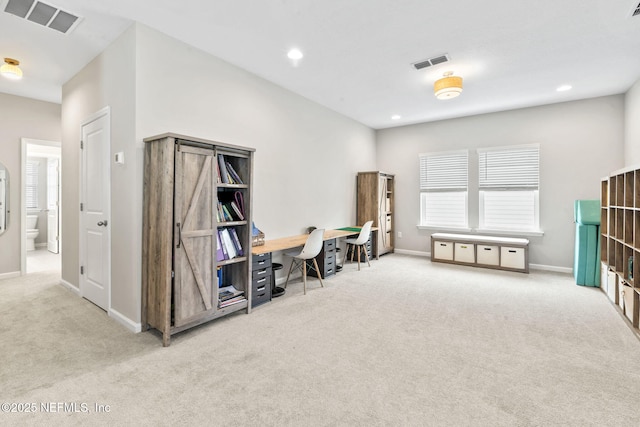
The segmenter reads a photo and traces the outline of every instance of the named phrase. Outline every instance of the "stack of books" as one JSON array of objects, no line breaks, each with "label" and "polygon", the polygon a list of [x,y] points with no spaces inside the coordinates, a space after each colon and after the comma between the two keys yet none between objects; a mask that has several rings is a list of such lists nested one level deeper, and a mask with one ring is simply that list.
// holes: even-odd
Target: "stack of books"
[{"label": "stack of books", "polygon": [[242,179],[235,169],[232,164],[225,159],[224,155],[220,154],[218,156],[218,182],[226,184],[244,184]]},{"label": "stack of books", "polygon": [[217,235],[217,252],[216,250],[217,261],[222,261],[244,256],[244,251],[236,230],[235,227],[226,227],[218,230]]},{"label": "stack of books", "polygon": [[244,213],[236,203],[235,201],[225,203],[218,201],[217,218],[218,222],[233,221],[243,221],[245,218]]},{"label": "stack of books", "polygon": [[219,301],[218,305],[220,309],[221,308],[236,304],[246,300],[244,293],[244,291],[237,290],[233,285],[229,285],[219,289],[218,297]]}]

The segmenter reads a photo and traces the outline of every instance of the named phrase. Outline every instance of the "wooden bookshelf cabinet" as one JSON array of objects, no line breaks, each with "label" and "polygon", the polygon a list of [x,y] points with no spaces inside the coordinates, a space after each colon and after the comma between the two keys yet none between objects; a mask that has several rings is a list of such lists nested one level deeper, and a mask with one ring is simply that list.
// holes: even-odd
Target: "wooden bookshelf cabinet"
[{"label": "wooden bookshelf cabinet", "polygon": [[369,220],[373,220],[373,226],[378,228],[377,238],[373,243],[377,248],[377,256],[394,251],[394,200],[395,196],[394,187],[394,175],[378,171],[371,172],[359,172],[357,176],[357,225],[361,226]]},{"label": "wooden bookshelf cabinet", "polygon": [[627,318],[637,334],[640,334],[640,229],[640,168],[628,168],[613,173],[601,181],[600,197],[601,201],[601,231],[600,254],[602,266],[601,279],[601,289],[607,294],[609,298]]},{"label": "wooden bookshelf cabinet", "polygon": [[[171,335],[231,313],[242,310],[251,311],[251,192],[253,168],[253,149],[168,133],[145,139],[142,259],[142,324],[144,329],[153,328],[163,333],[163,346],[169,346]],[[234,258],[218,260],[218,232],[224,229],[234,233],[242,250]],[[236,197],[244,201],[243,216],[225,220],[218,215],[218,201],[225,202]],[[220,307],[218,294],[219,286],[232,285],[245,295],[235,304]],[[242,183],[223,183],[220,177],[219,155],[223,156],[242,179]]]}]

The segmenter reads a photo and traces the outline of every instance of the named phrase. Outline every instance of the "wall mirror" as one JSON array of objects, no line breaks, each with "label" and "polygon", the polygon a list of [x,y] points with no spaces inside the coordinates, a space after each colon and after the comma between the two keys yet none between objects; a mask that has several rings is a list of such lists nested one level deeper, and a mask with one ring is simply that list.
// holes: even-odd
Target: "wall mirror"
[{"label": "wall mirror", "polygon": [[9,224],[9,198],[9,173],[5,166],[0,162],[0,235],[4,233],[7,228]]}]

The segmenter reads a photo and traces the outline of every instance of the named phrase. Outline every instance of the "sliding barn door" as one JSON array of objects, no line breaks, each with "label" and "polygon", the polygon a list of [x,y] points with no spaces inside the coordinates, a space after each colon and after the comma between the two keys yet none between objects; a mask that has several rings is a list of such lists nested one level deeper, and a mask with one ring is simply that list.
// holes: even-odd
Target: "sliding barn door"
[{"label": "sliding barn door", "polygon": [[216,164],[213,150],[181,145],[177,145],[175,156],[175,207],[174,264],[175,268],[174,293],[174,323],[176,327],[184,325],[213,313],[217,306],[217,290],[213,286],[215,274],[214,268],[216,219],[215,214],[215,192]]}]

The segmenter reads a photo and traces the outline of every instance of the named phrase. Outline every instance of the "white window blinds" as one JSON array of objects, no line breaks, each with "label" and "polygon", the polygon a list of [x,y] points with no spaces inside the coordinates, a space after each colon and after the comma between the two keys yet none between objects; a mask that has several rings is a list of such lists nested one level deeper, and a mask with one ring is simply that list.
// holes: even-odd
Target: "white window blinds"
[{"label": "white window blinds", "polygon": [[420,154],[420,187],[421,191],[445,190],[459,190],[466,191],[468,183],[468,150],[461,151],[427,154]]},{"label": "white window blinds", "polygon": [[26,208],[38,208],[38,174],[39,162],[35,161],[27,161],[26,168]]},{"label": "white window blinds", "polygon": [[539,183],[539,146],[526,145],[528,146],[482,149],[478,149],[479,165],[479,188],[488,190],[507,189],[538,189]]},{"label": "white window blinds", "polygon": [[478,149],[479,187],[479,209],[480,229],[524,231],[538,231],[539,224],[539,145],[527,145],[485,149]]},{"label": "white window blinds", "polygon": [[460,228],[466,228],[468,224],[467,205],[468,171],[468,151],[463,151],[423,154],[419,155],[420,165],[421,217],[421,225],[426,226]]}]

